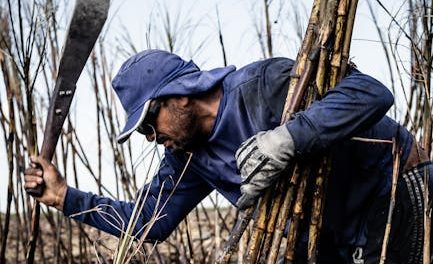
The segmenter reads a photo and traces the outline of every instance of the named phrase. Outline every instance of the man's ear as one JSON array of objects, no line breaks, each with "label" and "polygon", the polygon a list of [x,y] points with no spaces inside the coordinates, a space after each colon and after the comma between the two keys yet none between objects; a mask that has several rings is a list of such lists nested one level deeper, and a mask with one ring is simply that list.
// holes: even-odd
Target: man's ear
[{"label": "man's ear", "polygon": [[167,99],[163,101],[162,100],[162,105],[166,106],[170,105],[178,107],[187,107],[191,102],[191,98],[190,98],[186,96],[175,96],[177,97],[172,97]]},{"label": "man's ear", "polygon": [[186,107],[190,105],[191,101],[191,100],[192,99],[187,96],[181,96],[177,98],[178,104],[178,105],[182,107]]}]

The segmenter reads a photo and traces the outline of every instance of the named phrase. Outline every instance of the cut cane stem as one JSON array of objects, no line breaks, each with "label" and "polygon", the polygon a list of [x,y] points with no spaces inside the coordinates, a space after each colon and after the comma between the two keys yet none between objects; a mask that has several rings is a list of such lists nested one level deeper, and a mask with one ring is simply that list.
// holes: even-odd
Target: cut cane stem
[{"label": "cut cane stem", "polygon": [[255,263],[260,250],[261,241],[266,227],[266,222],[268,213],[267,204],[272,195],[272,190],[268,189],[265,194],[261,200],[259,204],[258,211],[258,215],[254,223],[252,234],[250,240],[249,245],[245,259],[245,263]]},{"label": "cut cane stem", "polygon": [[401,150],[394,138],[393,151],[393,171],[392,180],[391,195],[390,202],[385,230],[380,259],[380,264],[384,264],[386,260],[387,247],[388,245],[390,232],[391,230],[392,217],[395,205],[396,190],[398,181],[400,161]]},{"label": "cut cane stem", "polygon": [[277,217],[281,209],[280,208],[283,202],[284,195],[283,193],[287,188],[287,181],[281,180],[278,184],[276,188],[276,196],[273,202],[268,221],[267,221],[265,237],[263,245],[261,250],[259,263],[264,263],[269,252],[269,251],[276,226]]},{"label": "cut cane stem", "polygon": [[290,118],[290,113],[287,111],[290,107],[290,102],[292,99],[295,92],[295,88],[298,82],[301,75],[304,71],[310,51],[316,37],[317,27],[319,23],[319,13],[321,4],[321,0],[315,0],[312,9],[309,22],[301,49],[297,59],[297,62],[292,70],[291,78],[288,89],[288,93],[285,104],[282,117],[282,123],[287,122]]},{"label": "cut cane stem", "polygon": [[341,0],[338,6],[337,15],[337,19],[335,33],[335,38],[334,42],[333,53],[331,61],[330,86],[331,87],[335,87],[339,80],[340,75],[341,63],[342,50],[343,42],[345,34],[345,29],[348,3],[346,2],[349,0]]},{"label": "cut cane stem", "polygon": [[358,0],[351,0],[350,3],[347,22],[346,25],[345,36],[342,53],[341,60],[341,67],[339,80],[341,80],[346,73],[349,60],[349,52],[351,44],[353,29],[355,18],[357,8]]},{"label": "cut cane stem", "polygon": [[223,251],[216,263],[221,264],[226,264],[230,263],[231,256],[232,256],[236,249],[239,242],[251,219],[254,212],[255,207],[251,207],[240,213],[240,215],[239,219],[233,229],[230,233],[230,235],[229,239],[226,243]]},{"label": "cut cane stem", "polygon": [[317,247],[318,239],[320,235],[320,231],[322,224],[322,219],[324,204],[324,198],[325,182],[329,174],[331,169],[329,157],[324,157],[321,163],[321,166],[318,172],[315,183],[315,190],[313,196],[313,203],[311,216],[309,229],[308,252],[308,264],[316,263],[317,259]]},{"label": "cut cane stem", "polygon": [[282,206],[281,205],[280,213],[277,220],[275,231],[271,245],[266,263],[269,264],[273,264],[277,262],[278,254],[280,247],[282,238],[285,230],[290,208],[291,208],[295,190],[295,188],[297,185],[300,174],[300,170],[299,166],[295,166],[295,168],[287,191],[285,194]]},{"label": "cut cane stem", "polygon": [[295,256],[295,245],[297,240],[300,222],[303,216],[303,207],[305,190],[307,185],[307,181],[310,173],[310,169],[308,168],[302,171],[300,184],[297,191],[297,195],[295,203],[293,209],[293,214],[290,225],[287,240],[287,246],[285,256],[286,264],[290,264],[294,262]]}]

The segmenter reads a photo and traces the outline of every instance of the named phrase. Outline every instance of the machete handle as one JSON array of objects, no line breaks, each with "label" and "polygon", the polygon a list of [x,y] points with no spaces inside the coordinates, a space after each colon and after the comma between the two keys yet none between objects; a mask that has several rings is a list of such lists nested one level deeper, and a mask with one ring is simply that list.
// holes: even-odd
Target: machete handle
[{"label": "machete handle", "polygon": [[37,198],[42,196],[45,188],[45,184],[44,182],[40,184],[39,184],[34,188],[29,188],[25,189],[27,193],[28,194],[32,196]]},{"label": "machete handle", "polygon": [[[44,134],[42,146],[40,154],[46,161],[51,161],[54,155],[56,146],[62,131],[63,124],[68,114],[76,87],[75,83],[68,81],[61,77],[58,77],[56,82],[47,117]],[[33,197],[42,197],[45,187],[45,183],[41,183],[34,188],[30,188],[26,189],[26,192]],[[42,169],[41,164],[36,164],[38,169]]]},{"label": "machete handle", "polygon": [[[45,189],[45,183],[44,181],[40,184],[39,184],[34,188],[26,188],[25,191],[30,195],[37,198],[42,196]],[[36,164],[36,168],[42,170],[42,166],[40,164]]]}]

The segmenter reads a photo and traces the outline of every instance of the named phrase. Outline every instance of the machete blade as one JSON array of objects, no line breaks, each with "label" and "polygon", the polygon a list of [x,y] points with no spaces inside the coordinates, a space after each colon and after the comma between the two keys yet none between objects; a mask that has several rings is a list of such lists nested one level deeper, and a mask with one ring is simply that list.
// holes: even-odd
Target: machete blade
[{"label": "machete blade", "polygon": [[[55,87],[50,103],[45,129],[43,142],[40,155],[44,158],[51,161],[65,120],[68,114],[76,87],[76,83],[83,69],[99,35],[107,18],[109,7],[109,0],[77,0],[67,34],[60,61],[58,71]],[[42,197],[44,185],[40,184],[35,188],[26,190],[28,194],[37,197]]]}]

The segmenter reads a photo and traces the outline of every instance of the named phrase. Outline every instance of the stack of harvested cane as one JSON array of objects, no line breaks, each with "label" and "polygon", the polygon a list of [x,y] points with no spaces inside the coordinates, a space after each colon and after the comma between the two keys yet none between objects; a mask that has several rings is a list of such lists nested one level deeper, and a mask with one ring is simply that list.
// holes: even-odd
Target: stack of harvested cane
[{"label": "stack of harvested cane", "polygon": [[[276,263],[279,255],[279,250],[285,246],[285,263],[293,263],[295,256],[295,246],[299,230],[300,222],[305,215],[310,215],[309,224],[308,263],[316,263],[317,243],[321,227],[324,198],[324,189],[326,177],[330,170],[328,157],[324,157],[309,164],[296,164],[290,172],[291,175],[283,176],[274,188],[270,188],[259,202],[257,215],[252,230],[247,251],[244,259],[246,263]],[[286,123],[295,112],[305,108],[331,88],[335,86],[346,72],[353,26],[358,0],[314,0],[311,15],[306,33],[292,73],[285,106],[282,118],[282,123]],[[251,208],[243,212],[234,228],[222,254],[217,263],[229,263],[232,254],[236,249],[237,245],[253,214],[255,208]],[[308,184],[314,182],[312,204],[305,205],[307,184]],[[284,231],[289,220],[290,222],[286,245],[281,245]],[[312,208],[308,214],[305,208]],[[313,176],[313,181],[309,180]]]}]

